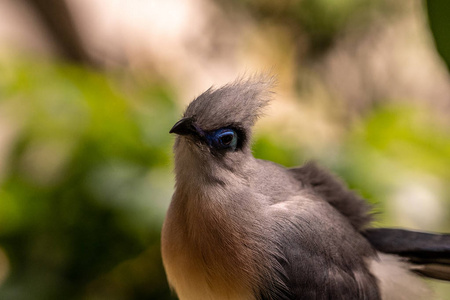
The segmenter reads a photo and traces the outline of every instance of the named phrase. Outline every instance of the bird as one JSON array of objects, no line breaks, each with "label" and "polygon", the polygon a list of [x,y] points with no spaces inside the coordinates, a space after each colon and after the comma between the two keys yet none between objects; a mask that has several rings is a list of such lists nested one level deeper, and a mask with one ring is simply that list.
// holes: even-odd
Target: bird
[{"label": "bird", "polygon": [[163,225],[161,235],[161,249],[163,264],[170,287],[181,300],[222,299],[256,300],[277,299],[432,299],[433,293],[420,277],[424,276],[450,281],[450,234],[428,233],[395,228],[372,228],[372,205],[349,189],[341,179],[314,162],[306,162],[303,166],[287,168],[270,161],[255,158],[251,150],[252,128],[273,97],[274,78],[269,76],[252,76],[238,79],[219,88],[209,88],[188,105],[182,117],[169,131],[176,136],[174,148],[175,189]]}]

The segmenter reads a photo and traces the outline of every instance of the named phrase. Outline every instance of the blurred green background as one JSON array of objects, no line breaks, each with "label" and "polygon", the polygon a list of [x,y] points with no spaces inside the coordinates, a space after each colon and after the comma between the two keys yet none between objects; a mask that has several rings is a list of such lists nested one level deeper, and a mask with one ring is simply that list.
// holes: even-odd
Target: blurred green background
[{"label": "blurred green background", "polygon": [[[355,190],[373,203],[377,214],[375,225],[405,227],[430,231],[450,231],[450,66],[449,6],[445,0],[427,2],[376,0],[305,0],[299,1],[233,0],[108,1],[104,0],[25,0],[0,2],[0,299],[174,299],[167,286],[160,256],[160,231],[173,189],[172,137],[167,133],[191,100],[212,85],[219,85],[243,74],[269,72],[278,76],[277,96],[255,129],[254,156],[292,167],[313,158],[336,172]],[[442,300],[450,298],[450,284],[432,282]]]}]

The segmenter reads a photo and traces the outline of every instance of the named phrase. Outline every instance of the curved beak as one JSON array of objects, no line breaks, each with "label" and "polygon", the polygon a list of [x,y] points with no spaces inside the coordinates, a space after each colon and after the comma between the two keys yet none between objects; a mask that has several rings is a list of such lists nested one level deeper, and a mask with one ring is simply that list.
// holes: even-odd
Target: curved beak
[{"label": "curved beak", "polygon": [[187,118],[183,118],[177,122],[175,124],[169,132],[170,133],[174,133],[180,135],[187,135],[195,133],[197,133],[197,131],[194,125],[194,119],[191,117]]}]

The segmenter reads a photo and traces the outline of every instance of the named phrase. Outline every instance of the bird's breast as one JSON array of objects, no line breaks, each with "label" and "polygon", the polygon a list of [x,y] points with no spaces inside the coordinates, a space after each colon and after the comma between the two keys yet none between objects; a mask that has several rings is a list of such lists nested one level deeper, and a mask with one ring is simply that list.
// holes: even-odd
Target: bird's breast
[{"label": "bird's breast", "polygon": [[223,216],[219,217],[203,209],[197,209],[198,214],[181,207],[177,207],[177,202],[172,202],[166,217],[162,233],[162,251],[163,261],[169,283],[175,290],[180,299],[254,299],[253,288],[257,281],[252,274],[257,274],[251,262],[253,254],[250,249],[241,248],[247,243],[242,243],[243,233],[226,221]]}]

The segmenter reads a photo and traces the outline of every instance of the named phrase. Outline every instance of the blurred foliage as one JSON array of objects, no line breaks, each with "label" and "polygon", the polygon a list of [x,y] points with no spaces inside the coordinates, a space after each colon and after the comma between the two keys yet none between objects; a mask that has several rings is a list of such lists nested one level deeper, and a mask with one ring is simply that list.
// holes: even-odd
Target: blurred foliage
[{"label": "blurred foliage", "polygon": [[302,47],[308,47],[307,51],[310,56],[317,56],[327,51],[334,42],[347,27],[353,25],[362,31],[368,24],[367,19],[372,17],[374,11],[383,11],[386,15],[396,10],[396,4],[391,1],[379,0],[372,1],[360,0],[313,0],[291,1],[251,0],[235,0],[229,1],[219,0],[215,0],[228,10],[232,15],[237,12],[246,11],[257,20],[262,23],[267,22],[283,26],[284,31],[291,33]]},{"label": "blurred foliage", "polygon": [[[365,197],[375,204],[375,210],[383,213],[377,218],[388,226],[398,226],[393,218],[387,214],[386,201],[393,200],[393,194],[403,181],[414,180],[409,176],[417,174],[413,177],[433,177],[443,189],[442,195],[437,191],[433,191],[442,203],[448,212],[450,208],[450,190],[446,184],[450,179],[450,171],[447,167],[450,163],[450,133],[444,124],[432,118],[432,112],[423,107],[416,107],[409,105],[389,105],[376,108],[361,123],[356,125],[342,142],[343,144],[339,152],[339,158],[334,167],[351,187],[358,190]],[[444,230],[450,228],[450,222],[441,223],[439,230]]]},{"label": "blurred foliage", "polygon": [[439,53],[444,60],[450,72],[450,38],[448,34],[448,30],[450,27],[450,20],[449,16],[450,10],[450,2],[445,0],[427,0],[426,3],[430,28],[434,38],[436,47]]},{"label": "blurred foliage", "polygon": [[[176,109],[170,88],[161,83],[130,87],[112,76],[107,76],[71,65],[24,62],[1,65],[1,98],[0,109],[12,130],[6,166],[2,176],[0,192],[0,243],[10,261],[11,274],[0,290],[0,299],[76,299],[88,296],[97,299],[167,299],[169,295],[159,255],[159,235],[163,215],[170,197],[173,179],[170,173],[171,139],[167,132],[176,117]],[[113,273],[119,264],[128,271],[120,275]],[[129,283],[119,285],[116,275]]]}]

